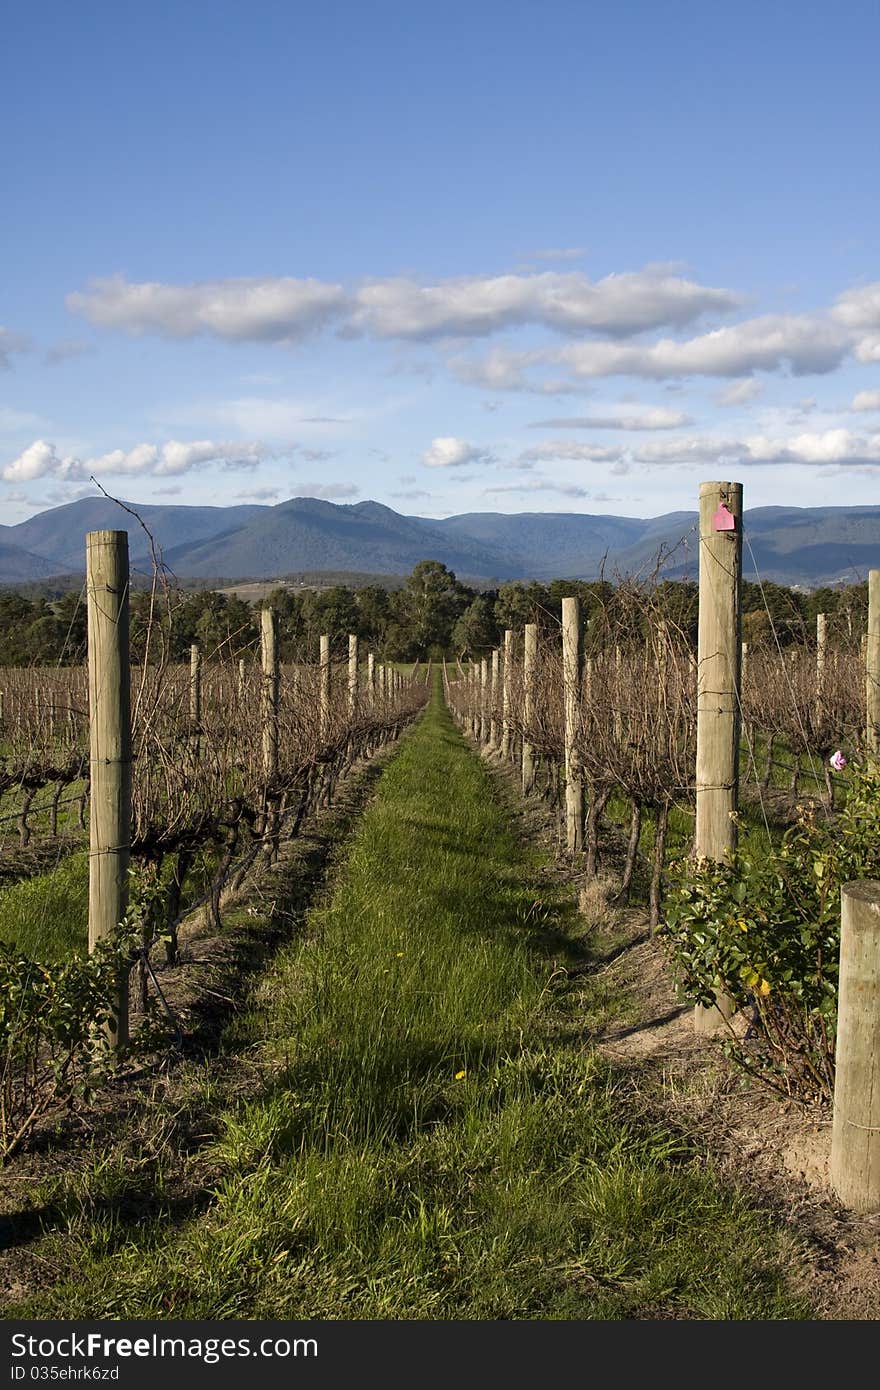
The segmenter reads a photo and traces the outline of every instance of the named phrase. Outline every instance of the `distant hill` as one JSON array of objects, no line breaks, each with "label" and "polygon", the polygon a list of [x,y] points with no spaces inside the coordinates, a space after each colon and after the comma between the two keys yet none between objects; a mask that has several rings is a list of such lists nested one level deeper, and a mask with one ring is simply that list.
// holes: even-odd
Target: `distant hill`
[{"label": "distant hill", "polygon": [[[438,527],[419,518],[409,518],[373,501],[345,506],[310,498],[296,498],[268,509],[235,532],[222,537],[222,573],[260,577],[300,570],[343,570],[393,574],[408,573],[421,559],[435,559],[456,572],[503,577],[510,573],[511,557],[493,547],[443,533]],[[218,572],[218,536],[197,545],[171,548],[164,556],[174,571],[194,575]]]},{"label": "distant hill", "polygon": [[[180,580],[271,580],[294,574],[332,574],[338,583],[345,574],[402,576],[426,558],[440,561],[466,581],[484,585],[514,579],[590,578],[652,573],[661,558],[664,577],[697,577],[697,512],[676,512],[648,519],[574,513],[469,513],[438,520],[402,515],[372,500],[346,506],[312,498],[294,498],[273,506],[160,506],[127,502],[151,533],[166,565]],[[870,568],[880,568],[880,506],[803,508],[769,507],[745,511],[743,576],[808,588],[864,580]],[[84,572],[85,533],[98,529],[127,529],[133,569],[150,569],[150,539],[134,516],[106,498],[86,498],[39,514],[15,526],[0,526],[0,581],[7,585]]]},{"label": "distant hill", "polygon": [[[78,572],[84,570],[85,534],[93,530],[128,530],[130,563],[139,566],[150,563],[150,540],[138,521],[115,502],[104,497],[86,498],[42,512],[15,526],[4,528],[4,538],[54,563],[54,573]],[[258,505],[221,507],[179,506],[127,503],[136,512],[163,550],[182,544],[188,545],[241,528],[254,514],[268,510]]]},{"label": "distant hill", "polygon": [[[8,585],[32,579],[49,578],[57,572],[57,566],[50,560],[42,556],[30,552],[19,545],[10,542],[0,533],[0,583]],[[0,532],[5,533],[14,528],[2,527]]]}]

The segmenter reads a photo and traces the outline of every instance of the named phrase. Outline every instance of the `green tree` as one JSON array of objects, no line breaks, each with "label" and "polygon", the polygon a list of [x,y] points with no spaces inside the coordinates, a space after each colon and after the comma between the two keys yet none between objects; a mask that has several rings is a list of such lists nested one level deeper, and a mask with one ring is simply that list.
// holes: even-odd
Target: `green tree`
[{"label": "green tree", "polygon": [[197,643],[207,657],[218,654],[224,658],[236,657],[257,641],[258,631],[253,609],[234,595],[228,596],[212,590],[187,595],[171,612],[171,647],[173,659],[185,662],[192,643]]},{"label": "green tree", "polygon": [[387,630],[391,616],[391,605],[388,590],[376,585],[369,585],[357,591],[354,598],[357,615],[357,634],[371,648],[377,651],[383,650]]},{"label": "green tree", "polygon": [[500,634],[491,599],[485,595],[477,595],[459,617],[452,631],[452,648],[459,657],[474,657],[487,652],[500,643]]},{"label": "green tree", "polygon": [[347,649],[347,636],[357,631],[358,615],[352,590],[343,586],[335,585],[325,589],[307,590],[303,598],[303,616],[310,655],[310,659],[315,660],[320,636],[327,633],[331,639],[331,650],[341,656]]},{"label": "green tree", "polygon": [[536,623],[546,627],[550,616],[551,600],[547,587],[535,581],[529,582],[515,581],[500,585],[495,603],[495,618],[500,629],[521,629],[526,623]]},{"label": "green tree", "polygon": [[2,592],[0,596],[0,666],[20,666],[29,664],[34,658],[34,636],[32,631],[43,606],[37,602],[32,602],[14,592]]},{"label": "green tree", "polygon": [[460,583],[453,572],[440,562],[427,559],[416,565],[403,588],[394,595],[392,602],[393,623],[389,625],[389,643],[393,635],[395,649],[393,655],[400,659],[414,659],[425,660],[432,656],[439,657],[451,650],[453,627],[473,596],[473,592]]}]

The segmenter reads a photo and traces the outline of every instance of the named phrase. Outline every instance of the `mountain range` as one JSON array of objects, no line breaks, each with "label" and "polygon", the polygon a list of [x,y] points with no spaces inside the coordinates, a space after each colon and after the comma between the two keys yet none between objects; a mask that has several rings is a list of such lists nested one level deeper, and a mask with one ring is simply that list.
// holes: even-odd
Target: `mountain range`
[{"label": "mountain range", "polygon": [[[84,573],[86,532],[104,529],[128,530],[131,568],[151,571],[151,537],[167,568],[179,578],[273,579],[296,573],[340,572],[395,576],[408,574],[419,560],[439,560],[466,582],[492,583],[516,579],[591,578],[653,573],[661,561],[663,578],[697,577],[697,512],[680,511],[648,519],[574,513],[467,513],[438,520],[402,515],[372,500],[346,506],[304,496],[273,505],[195,506],[118,503],[104,497],[82,499],[39,513],[16,525],[0,525],[0,584],[11,585]],[[870,568],[880,568],[880,506],[800,508],[776,506],[745,510],[744,519],[743,577],[809,588],[864,580]]]}]

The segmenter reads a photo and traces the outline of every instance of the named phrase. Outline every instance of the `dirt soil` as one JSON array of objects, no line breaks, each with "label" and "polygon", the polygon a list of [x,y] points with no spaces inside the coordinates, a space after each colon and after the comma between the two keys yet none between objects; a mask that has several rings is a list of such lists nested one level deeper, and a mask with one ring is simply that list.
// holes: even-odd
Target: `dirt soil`
[{"label": "dirt soil", "polygon": [[[787,1228],[805,1253],[803,1277],[818,1319],[871,1320],[880,1317],[880,1215],[863,1216],[844,1211],[829,1185],[830,1108],[808,1109],[752,1082],[722,1054],[720,1041],[695,1034],[692,1008],[677,995],[661,944],[649,935],[647,913],[640,907],[617,907],[610,904],[621,847],[608,827],[600,878],[588,881],[579,862],[559,850],[555,817],[548,806],[535,798],[523,803],[512,767],[485,759],[523,840],[552,851],[545,873],[549,882],[565,882],[577,893],[581,914],[596,934],[599,973],[611,996],[626,997],[626,1024],[616,1019],[587,1039],[602,1050],[637,1104],[695,1142],[709,1160]],[[341,790],[336,808],[320,813],[282,853],[281,864],[263,869],[225,909],[231,924],[218,934],[199,912],[181,935],[181,965],[156,971],[164,993],[185,1034],[184,1048],[159,1066],[128,1072],[93,1106],[46,1119],[22,1151],[0,1170],[0,1312],[55,1281],[59,1273],[39,1252],[41,1208],[31,1199],[38,1186],[77,1172],[98,1153],[142,1154],[148,1145],[176,1154],[180,1212],[197,1210],[214,1176],[198,1156],[215,1135],[218,1111],[260,1086],[260,1078],[244,1057],[217,1047],[223,1030],[238,1008],[246,986],[279,943],[296,930],[310,902],[329,890],[349,830],[372,795],[385,755],[357,769]],[[205,1113],[206,1078],[212,1087],[210,1113]]]}]

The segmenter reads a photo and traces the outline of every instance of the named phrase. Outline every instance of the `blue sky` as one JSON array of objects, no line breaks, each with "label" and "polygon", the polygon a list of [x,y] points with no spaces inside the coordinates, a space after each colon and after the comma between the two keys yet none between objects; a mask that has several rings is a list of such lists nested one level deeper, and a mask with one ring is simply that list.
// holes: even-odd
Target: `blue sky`
[{"label": "blue sky", "polygon": [[880,186],[878,175],[880,7],[875,3],[516,3],[322,2],[46,3],[7,14],[0,68],[2,243],[0,314],[0,521],[9,524],[102,487],[130,501],[227,504],[314,495],[348,503],[373,498],[406,513],[439,516],[468,511],[572,511],[647,517],[696,506],[701,480],[742,480],[745,506],[872,504],[880,500]]}]

